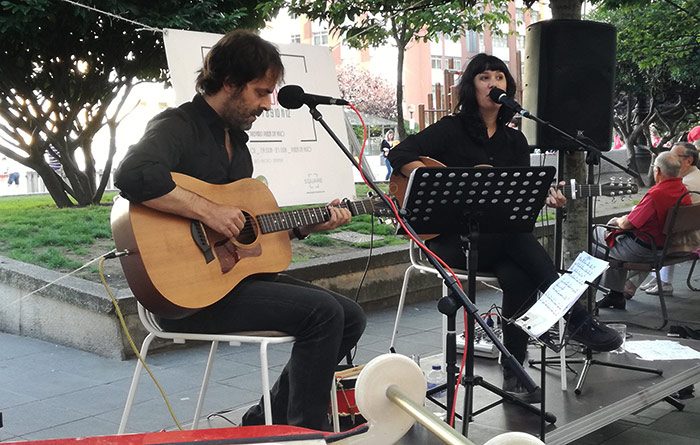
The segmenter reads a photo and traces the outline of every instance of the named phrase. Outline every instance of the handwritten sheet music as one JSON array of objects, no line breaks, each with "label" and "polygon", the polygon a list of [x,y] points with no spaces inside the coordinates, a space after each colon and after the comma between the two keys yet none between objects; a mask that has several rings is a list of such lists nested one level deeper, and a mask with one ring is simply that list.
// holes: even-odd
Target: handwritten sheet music
[{"label": "handwritten sheet music", "polygon": [[517,325],[531,336],[535,338],[539,337],[555,324],[559,319],[563,317],[588,287],[586,281],[591,282],[604,272],[610,265],[605,261],[594,257],[583,251],[576,259],[567,273],[563,274],[526,313],[515,321]]}]

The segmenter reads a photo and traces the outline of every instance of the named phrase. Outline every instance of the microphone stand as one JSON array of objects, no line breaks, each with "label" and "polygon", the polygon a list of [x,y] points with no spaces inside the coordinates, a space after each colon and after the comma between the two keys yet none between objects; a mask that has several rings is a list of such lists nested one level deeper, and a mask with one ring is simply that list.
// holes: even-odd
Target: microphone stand
[{"label": "microphone stand", "polygon": [[[594,165],[598,165],[602,159],[619,168],[630,176],[641,179],[641,174],[623,166],[602,154],[598,148],[560,129],[551,123],[540,118],[523,109],[514,109],[518,114],[534,121],[556,132],[564,138],[577,144],[579,148],[565,150],[586,152],[587,176],[588,185],[594,184]],[[661,376],[664,370],[613,363],[592,358],[592,349],[585,347],[585,359],[566,360],[572,363],[584,363],[574,391],[576,395],[580,395],[586,377],[592,365],[597,365],[656,374]],[[555,234],[555,265],[561,269],[562,234],[560,220],[562,213],[561,209],[557,209],[557,216]],[[588,252],[593,254],[593,196],[589,195],[587,199],[587,240]],[[589,315],[593,316],[596,289],[589,286],[587,293],[587,308]],[[558,172],[563,171],[563,158],[560,153],[558,157]],[[560,359],[556,358],[551,361],[556,364]],[[531,365],[538,362],[532,360],[528,360]],[[542,363],[543,368],[546,363]]]},{"label": "microphone stand", "polygon": [[[451,290],[450,295],[454,296],[456,302],[462,306],[481,327],[485,333],[501,353],[501,360],[503,364],[508,363],[519,379],[529,392],[536,390],[537,386],[535,382],[525,370],[515,357],[513,357],[493,331],[478,314],[478,309],[469,299],[453,276],[434,258],[426,252],[427,259],[440,275],[446,286]],[[323,118],[322,114],[316,109],[316,104],[307,104],[312,118],[321,124],[326,131],[355,167],[361,171],[361,167],[344,144],[337,136]],[[368,178],[368,186],[376,192],[391,209],[391,204],[388,197],[381,191],[374,181]],[[456,385],[456,376],[448,371],[447,382],[448,394],[452,394]],[[418,235],[403,215],[399,212],[400,217],[408,233],[417,239]],[[446,421],[454,406],[453,397],[448,397]],[[463,431],[467,432],[465,428],[470,419],[463,419]],[[426,250],[422,243],[418,246],[423,250]],[[550,419],[555,419],[552,415],[548,415]]]}]

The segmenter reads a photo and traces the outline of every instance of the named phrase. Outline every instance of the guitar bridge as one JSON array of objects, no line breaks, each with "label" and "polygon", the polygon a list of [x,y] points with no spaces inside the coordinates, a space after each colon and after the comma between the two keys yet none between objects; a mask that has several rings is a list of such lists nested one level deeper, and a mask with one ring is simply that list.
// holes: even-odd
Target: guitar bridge
[{"label": "guitar bridge", "polygon": [[211,262],[215,259],[214,254],[210,245],[203,225],[201,221],[195,220],[191,220],[190,228],[192,237],[193,240],[202,253],[204,257],[207,264]]}]

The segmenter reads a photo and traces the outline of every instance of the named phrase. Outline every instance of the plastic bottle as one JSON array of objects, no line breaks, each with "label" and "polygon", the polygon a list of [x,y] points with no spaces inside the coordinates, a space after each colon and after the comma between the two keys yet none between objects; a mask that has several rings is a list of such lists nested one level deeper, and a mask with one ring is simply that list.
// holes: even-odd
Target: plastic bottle
[{"label": "plastic bottle", "polygon": [[[429,371],[426,377],[428,390],[437,386],[445,384],[447,375],[446,373],[439,364],[433,364],[431,371]],[[446,403],[446,389],[434,394],[433,393],[433,398],[440,402],[444,404]]]}]

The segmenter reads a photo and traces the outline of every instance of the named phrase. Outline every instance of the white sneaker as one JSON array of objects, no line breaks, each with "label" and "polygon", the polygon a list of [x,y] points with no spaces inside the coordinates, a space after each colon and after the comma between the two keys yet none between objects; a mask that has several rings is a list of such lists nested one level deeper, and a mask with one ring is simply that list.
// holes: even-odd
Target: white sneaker
[{"label": "white sneaker", "polygon": [[[662,291],[664,295],[672,295],[673,293],[673,287],[671,283],[668,283],[662,282]],[[652,295],[658,295],[658,287],[659,286],[655,285],[654,286],[646,290],[646,293]]]},{"label": "white sneaker", "polygon": [[652,278],[648,281],[640,285],[638,289],[644,291],[646,291],[652,288],[652,287],[656,287],[656,279],[654,278]]}]

